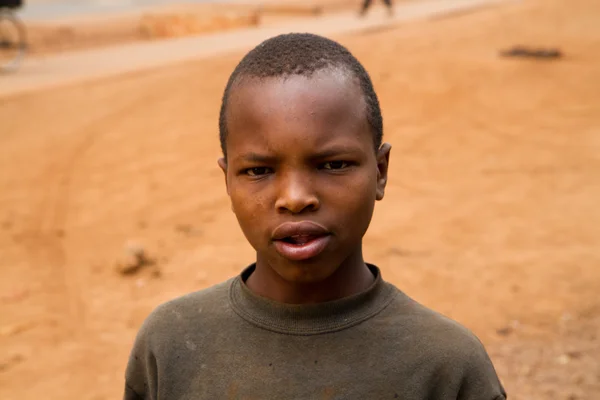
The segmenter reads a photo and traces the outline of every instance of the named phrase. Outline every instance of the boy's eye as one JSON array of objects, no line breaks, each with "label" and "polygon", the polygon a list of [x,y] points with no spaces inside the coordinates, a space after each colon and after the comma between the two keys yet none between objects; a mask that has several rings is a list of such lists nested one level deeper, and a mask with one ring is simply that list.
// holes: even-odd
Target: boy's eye
[{"label": "boy's eye", "polygon": [[246,170],[245,171],[246,174],[250,176],[259,176],[267,174],[271,172],[271,168],[265,167],[254,167]]},{"label": "boy's eye", "polygon": [[336,170],[346,168],[349,166],[348,162],[344,161],[331,161],[323,164],[323,169],[334,170]]}]

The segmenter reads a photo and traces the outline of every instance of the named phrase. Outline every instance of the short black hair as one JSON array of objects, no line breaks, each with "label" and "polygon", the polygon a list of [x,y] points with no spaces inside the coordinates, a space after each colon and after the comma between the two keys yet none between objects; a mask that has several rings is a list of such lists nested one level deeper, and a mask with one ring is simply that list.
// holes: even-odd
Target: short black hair
[{"label": "short black hair", "polygon": [[363,66],[344,46],[332,40],[318,35],[307,33],[290,33],[276,36],[262,42],[243,57],[232,73],[227,83],[222,99],[219,120],[220,145],[224,156],[227,156],[226,149],[227,127],[226,115],[228,100],[233,86],[244,78],[257,78],[284,77],[292,75],[298,75],[310,77],[313,73],[328,68],[341,69],[347,71],[356,77],[363,93],[366,105],[367,119],[372,131],[375,151],[381,146],[383,135],[383,122],[379,102],[369,75]]}]

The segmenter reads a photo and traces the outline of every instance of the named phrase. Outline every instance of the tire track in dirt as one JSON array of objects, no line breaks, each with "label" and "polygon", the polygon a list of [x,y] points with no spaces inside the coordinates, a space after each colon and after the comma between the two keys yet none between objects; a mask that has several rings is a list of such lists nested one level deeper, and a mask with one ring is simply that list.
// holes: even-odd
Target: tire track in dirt
[{"label": "tire track in dirt", "polygon": [[93,129],[97,125],[101,125],[102,121],[118,121],[140,105],[139,97],[135,97],[123,107],[116,110],[112,110],[90,122],[78,130],[86,133],[83,138],[70,149],[66,151],[66,157],[62,158],[59,152],[50,163],[50,167],[42,171],[39,177],[40,182],[45,182],[42,191],[42,198],[31,218],[32,223],[23,232],[22,237],[26,249],[30,267],[42,264],[50,265],[49,270],[61,273],[59,280],[64,288],[62,299],[58,303],[67,303],[62,308],[68,310],[66,321],[68,321],[66,327],[74,334],[81,334],[85,329],[85,317],[86,313],[81,291],[82,283],[80,267],[68,265],[68,257],[63,241],[67,231],[67,226],[71,196],[71,187],[79,165],[93,146],[111,131]]}]

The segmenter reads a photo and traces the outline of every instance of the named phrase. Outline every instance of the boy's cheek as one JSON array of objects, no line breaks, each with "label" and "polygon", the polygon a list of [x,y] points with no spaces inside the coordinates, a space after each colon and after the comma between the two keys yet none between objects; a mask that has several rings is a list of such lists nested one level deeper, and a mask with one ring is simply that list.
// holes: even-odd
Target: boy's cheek
[{"label": "boy's cheek", "polygon": [[242,230],[249,242],[253,245],[258,244],[257,242],[261,240],[268,230],[268,215],[266,215],[264,208],[264,201],[259,197],[248,195],[237,196],[236,194],[231,197],[232,210],[235,215]]},{"label": "boy's cheek", "polygon": [[242,190],[238,187],[231,191],[230,196],[231,201],[235,214],[243,214],[244,219],[250,218],[257,219],[261,219],[267,211],[267,199],[262,195],[246,190]]},{"label": "boy's cheek", "polygon": [[264,242],[264,233],[261,233],[260,226],[247,219],[241,218],[239,214],[235,213],[240,227],[246,239],[251,246],[257,251],[262,245],[260,244]]}]

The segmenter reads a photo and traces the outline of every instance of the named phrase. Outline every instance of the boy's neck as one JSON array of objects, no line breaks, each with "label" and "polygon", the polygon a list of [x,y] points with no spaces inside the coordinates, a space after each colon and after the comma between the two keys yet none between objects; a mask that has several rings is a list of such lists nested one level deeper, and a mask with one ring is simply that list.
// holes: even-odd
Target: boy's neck
[{"label": "boy's neck", "polygon": [[255,269],[245,282],[248,288],[258,295],[281,303],[294,304],[315,304],[339,299],[357,294],[367,289],[374,282],[374,276],[361,257],[356,260],[347,260],[336,270],[334,274],[324,281],[316,283],[298,283],[286,281],[267,265],[257,262]]}]

